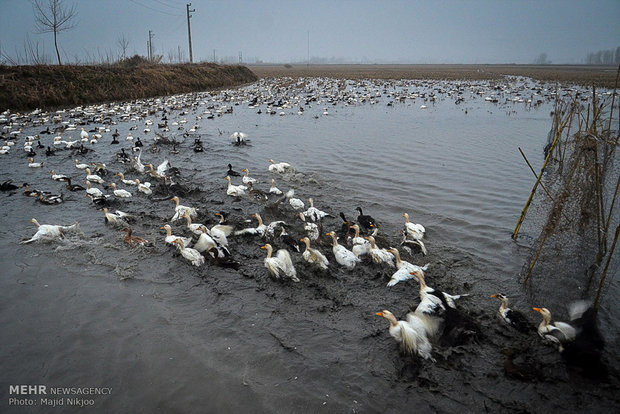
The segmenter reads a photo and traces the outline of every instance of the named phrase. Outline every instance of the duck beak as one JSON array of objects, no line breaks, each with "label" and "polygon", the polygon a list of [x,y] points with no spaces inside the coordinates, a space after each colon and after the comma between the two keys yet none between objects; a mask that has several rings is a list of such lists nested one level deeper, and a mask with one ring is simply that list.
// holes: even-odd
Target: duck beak
[{"label": "duck beak", "polygon": [[499,295],[496,294],[494,294],[489,296],[492,298],[495,298]]},{"label": "duck beak", "polygon": [[383,312],[376,312],[375,315],[383,317],[383,315],[384,317]]},{"label": "duck beak", "polygon": [[533,307],[532,309],[538,312],[541,312],[541,308]]}]

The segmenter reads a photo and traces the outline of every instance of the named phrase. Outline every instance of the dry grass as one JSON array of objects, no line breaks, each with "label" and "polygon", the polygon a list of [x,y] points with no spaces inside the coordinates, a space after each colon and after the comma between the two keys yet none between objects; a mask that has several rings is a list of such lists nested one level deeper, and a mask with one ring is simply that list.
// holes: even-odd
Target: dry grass
[{"label": "dry grass", "polygon": [[252,82],[258,78],[244,66],[222,66],[214,64],[180,64],[175,65],[99,66],[49,66],[45,65],[27,66],[0,66],[0,109],[23,110],[38,108],[45,109],[113,101],[138,99],[150,97],[209,90]]},{"label": "dry grass", "polygon": [[481,80],[498,79],[506,75],[531,77],[538,80],[600,87],[612,89],[614,85],[617,67],[613,66],[569,65],[308,65],[247,65],[259,77],[280,77],[287,76],[296,78],[301,77],[330,77],[342,79],[392,79]]}]

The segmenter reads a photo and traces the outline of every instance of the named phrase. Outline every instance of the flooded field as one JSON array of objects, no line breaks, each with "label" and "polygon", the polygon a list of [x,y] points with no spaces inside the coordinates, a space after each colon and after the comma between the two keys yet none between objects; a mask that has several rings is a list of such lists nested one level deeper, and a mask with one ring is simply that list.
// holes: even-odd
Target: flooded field
[{"label": "flooded field", "polygon": [[[3,131],[16,144],[0,158],[0,179],[63,195],[64,202],[49,206],[23,194],[23,188],[3,193],[0,250],[4,270],[0,279],[2,341],[0,386],[5,412],[41,412],[40,407],[7,406],[9,384],[44,384],[50,387],[111,387],[111,394],[93,396],[93,410],[136,413],[165,412],[455,412],[603,412],[617,408],[618,286],[613,280],[602,304],[600,324],[607,344],[606,361],[612,361],[612,376],[603,384],[567,369],[557,351],[541,342],[535,330],[541,316],[530,308],[547,306],[559,320],[567,320],[567,305],[579,292],[523,290],[518,278],[538,230],[534,213],[515,243],[510,236],[535,179],[518,152],[520,146],[537,169],[541,165],[556,94],[552,86],[517,77],[500,81],[359,81],[276,78],[237,89],[75,109],[56,113],[31,114]],[[375,314],[387,308],[401,320],[419,301],[419,285],[415,279],[385,287],[395,269],[365,258],[350,271],[336,264],[327,232],[341,229],[340,213],[355,221],[358,207],[377,221],[379,247],[398,247],[403,259],[420,266],[428,263],[427,284],[453,294],[469,294],[457,302],[478,327],[474,337],[456,346],[433,342],[433,361],[401,354],[385,320]],[[311,244],[325,254],[330,263],[327,270],[316,270],[278,236],[229,235],[230,260],[193,266],[164,241],[163,224],[170,224],[175,235],[192,236],[183,220],[170,222],[175,212],[174,194],[185,205],[199,209],[194,222],[214,226],[221,211],[235,230],[257,226],[251,215],[258,212],[265,222],[286,221],[286,231],[298,240],[305,235],[304,226],[287,199],[268,193],[272,179],[283,192],[293,189],[296,197],[330,214],[322,223],[321,236]],[[71,176],[73,184],[85,185],[86,173],[75,166],[79,163],[106,163],[105,185],[112,182],[134,194],[125,200],[100,184],[92,184],[111,196],[98,206],[81,191],[69,192],[65,182],[52,180],[50,171]],[[272,279],[264,265],[264,243],[289,250],[300,282]],[[497,316],[499,301],[488,296],[502,291],[530,319],[532,331],[526,335],[508,327]],[[121,229],[105,223],[101,206],[131,214],[133,234],[151,242],[146,246],[128,247]],[[70,225],[78,221],[80,229],[55,242],[19,244],[37,232],[32,217],[42,224]],[[226,195],[228,163],[237,173],[246,168],[266,197],[256,192],[237,197]],[[425,227],[426,256],[402,247],[403,212]],[[158,179],[117,157],[122,148],[132,159],[137,138],[142,142],[140,161],[156,167],[169,160],[168,181]],[[535,373],[525,381],[505,375],[505,347],[516,350],[515,362],[533,367]],[[35,162],[43,162],[43,168],[30,168],[22,143],[35,134],[56,153],[50,156],[34,142]],[[113,174],[120,172],[127,178],[151,182],[152,194],[147,196]],[[270,161],[290,163],[296,171],[281,174],[269,171]],[[90,409],[70,406],[46,407],[47,412],[72,412]],[[240,145],[232,136],[237,131],[248,135]],[[64,125],[64,133],[41,134]],[[574,95],[578,90],[566,88],[557,93]],[[232,176],[233,185],[241,184],[241,176]],[[90,136],[81,142],[82,127]],[[579,91],[585,100],[590,91]],[[73,149],[66,142],[78,141]]]}]

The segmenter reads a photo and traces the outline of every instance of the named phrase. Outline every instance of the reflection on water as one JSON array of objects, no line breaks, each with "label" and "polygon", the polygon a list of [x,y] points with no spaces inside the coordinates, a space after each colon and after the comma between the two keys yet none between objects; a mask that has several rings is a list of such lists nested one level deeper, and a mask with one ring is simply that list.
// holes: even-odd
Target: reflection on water
[{"label": "reflection on water", "polygon": [[[424,367],[425,387],[417,391],[406,374],[385,325],[372,316],[386,306],[402,314],[417,295],[413,284],[387,290],[379,268],[363,267],[349,274],[334,267],[332,277],[320,277],[305,268],[299,285],[280,284],[267,278],[258,241],[232,242],[232,251],[244,260],[240,272],[209,266],[197,269],[187,265],[165,245],[158,226],[168,222],[174,211],[172,201],[154,201],[138,194],[113,206],[140,216],[133,233],[154,242],[151,247],[128,250],[122,240],[124,233],[104,225],[102,215],[82,193],[66,193],[66,203],[50,208],[18,193],[4,194],[0,249],[6,271],[2,279],[4,341],[2,390],[11,383],[114,387],[113,397],[98,399],[98,408],[129,412],[175,411],[184,412],[220,411],[293,412],[346,412],[401,411],[415,400],[419,406],[442,410],[464,405],[477,412],[478,404],[462,397],[459,386],[438,398],[434,390],[448,383],[456,366]],[[316,205],[337,217],[340,210],[353,219],[358,205],[378,220],[383,235],[396,243],[405,212],[427,228],[428,258],[414,257],[416,263],[431,261],[429,279],[472,292],[485,323],[495,327],[495,303],[485,300],[490,292],[509,291],[520,308],[527,307],[516,278],[529,251],[509,238],[534,180],[517,150],[520,146],[537,169],[550,124],[551,94],[540,85],[528,84],[498,91],[485,83],[455,84],[439,82],[370,84],[340,83],[319,92],[278,87],[278,82],[265,82],[235,91],[176,98],[177,106],[162,101],[132,106],[132,112],[159,107],[159,112],[112,118],[118,121],[80,162],[105,162],[110,172],[125,171],[127,177],[145,179],[116,161],[115,152],[132,145],[124,139],[130,131],[145,143],[141,160],[158,165],[166,158],[199,193],[181,200],[206,212],[200,219],[213,225],[215,211],[228,211],[239,221],[263,209],[252,200],[235,201],[225,195],[227,163],[239,171],[245,167],[266,191],[273,176],[280,190],[295,188],[298,198],[313,197]],[[86,176],[74,167],[70,150],[59,150],[55,157],[36,156],[45,163],[43,170],[27,169],[24,155],[18,150],[2,158],[1,177],[60,192],[63,185],[49,179],[49,169],[73,176],[78,183]],[[36,231],[28,221],[32,217],[49,224],[80,223],[84,237],[61,244],[17,245]],[[492,389],[501,374],[501,357],[482,350],[474,368],[477,387]],[[162,144],[158,153],[148,151],[165,108],[171,130],[163,134],[180,142],[178,155]],[[269,158],[295,165],[298,175],[282,177],[268,173]],[[473,391],[487,402],[515,389],[509,382],[492,391]],[[245,131],[251,140],[248,146],[232,146],[228,136],[235,131]],[[514,400],[529,407],[534,390]],[[199,136],[205,152],[193,153],[192,144]],[[121,145],[109,145],[115,128],[119,130]],[[27,126],[21,135],[31,135],[45,128]],[[143,133],[145,119],[153,119],[152,132]],[[249,103],[259,90],[263,98],[250,107]],[[172,123],[186,120],[183,131]],[[216,112],[224,104],[233,112]],[[339,218],[325,224],[340,227]],[[196,133],[182,135],[196,124]],[[335,92],[350,94],[334,100]],[[44,145],[50,145],[52,137],[44,136]],[[484,99],[493,94],[499,102]],[[175,233],[184,231],[177,223]]]}]

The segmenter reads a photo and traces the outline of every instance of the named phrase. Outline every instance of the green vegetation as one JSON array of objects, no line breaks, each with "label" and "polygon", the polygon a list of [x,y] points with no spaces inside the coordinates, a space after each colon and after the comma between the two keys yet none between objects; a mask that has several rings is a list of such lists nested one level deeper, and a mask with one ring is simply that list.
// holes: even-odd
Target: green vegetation
[{"label": "green vegetation", "polygon": [[113,65],[79,66],[68,65],[60,66],[37,65],[23,66],[0,66],[0,109],[27,110],[38,108],[45,109],[117,101],[125,101],[151,97],[210,90],[239,85],[257,80],[256,75],[245,66],[224,66],[210,63],[165,65],[161,64],[152,64],[137,55]]}]

